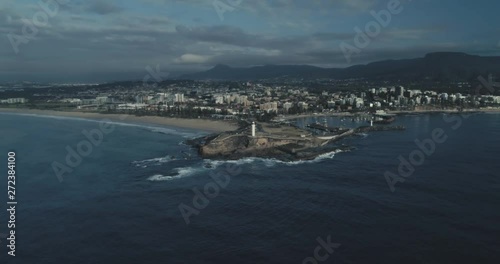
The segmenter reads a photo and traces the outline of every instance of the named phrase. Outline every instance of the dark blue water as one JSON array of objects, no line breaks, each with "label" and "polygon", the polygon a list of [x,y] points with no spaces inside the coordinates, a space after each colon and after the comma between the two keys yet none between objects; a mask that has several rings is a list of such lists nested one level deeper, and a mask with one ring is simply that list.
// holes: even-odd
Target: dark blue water
[{"label": "dark blue water", "polygon": [[[355,151],[326,155],[312,162],[285,164],[270,160],[247,159],[231,163],[205,161],[196,157],[196,153],[179,142],[201,134],[197,131],[141,126],[115,125],[113,131],[103,136],[102,142],[69,173],[64,174],[62,183],[56,177],[51,164],[56,161],[64,164],[68,146],[75,149],[78,143],[87,140],[81,131],[99,129],[99,123],[92,121],[0,114],[0,171],[6,172],[7,151],[16,151],[17,173],[16,258],[8,257],[5,239],[0,238],[0,258],[3,263],[300,263],[313,256],[321,238],[339,244],[324,263],[500,263],[500,114],[478,114],[465,119],[460,116],[447,117],[447,123],[442,115],[400,116],[397,123],[407,126],[407,131],[373,133],[352,138],[345,142],[356,147]],[[442,128],[447,138],[406,180],[395,185],[392,193],[383,174],[387,171],[397,173],[400,155],[406,157],[417,148],[414,141],[430,138],[435,128]],[[203,189],[205,185],[214,183],[209,174],[224,172],[229,169],[229,183],[199,211],[193,206],[194,188]],[[7,179],[4,173],[0,185],[4,193],[0,195],[0,233],[7,233],[6,192]],[[179,209],[180,203],[196,210],[186,223]],[[329,123],[341,122],[332,118]],[[320,249],[321,256],[327,251]]]}]

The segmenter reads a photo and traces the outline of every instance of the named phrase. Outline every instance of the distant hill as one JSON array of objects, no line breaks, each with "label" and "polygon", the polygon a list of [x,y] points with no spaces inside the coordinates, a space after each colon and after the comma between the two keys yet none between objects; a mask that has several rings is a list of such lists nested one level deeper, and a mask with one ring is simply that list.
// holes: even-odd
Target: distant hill
[{"label": "distant hill", "polygon": [[491,73],[495,75],[500,75],[500,56],[490,57],[471,55],[463,53],[451,52],[439,52],[427,54],[424,58],[378,61],[364,65],[358,65],[345,68],[324,68],[306,65],[268,65],[243,68],[235,68],[225,65],[217,65],[212,69],[202,72],[191,74],[183,75],[182,79],[205,80],[248,80],[278,78],[292,77],[299,78],[329,78],[342,79],[353,78],[384,79],[388,80],[395,79],[402,79],[406,80],[417,79],[427,79],[439,81],[448,81],[453,80],[462,81],[475,79],[480,75],[486,76]]},{"label": "distant hill", "polygon": [[269,65],[246,68],[233,68],[229,66],[220,64],[207,71],[182,76],[183,78],[194,79],[206,79],[235,80],[268,79],[268,78],[285,77],[289,76],[292,77],[319,77],[328,76],[330,69],[322,68],[313,66],[303,65]]}]

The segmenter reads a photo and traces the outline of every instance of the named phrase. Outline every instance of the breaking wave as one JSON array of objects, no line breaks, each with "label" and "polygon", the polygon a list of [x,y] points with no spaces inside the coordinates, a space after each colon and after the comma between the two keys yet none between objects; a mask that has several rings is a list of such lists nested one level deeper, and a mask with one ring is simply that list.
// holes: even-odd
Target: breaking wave
[{"label": "breaking wave", "polygon": [[[195,175],[199,173],[217,169],[220,165],[228,164],[243,165],[257,163],[261,163],[268,167],[273,167],[277,165],[296,166],[296,165],[316,163],[324,160],[331,159],[337,154],[345,151],[341,150],[337,150],[320,155],[314,159],[310,160],[292,161],[289,162],[276,159],[254,158],[253,157],[236,160],[204,160],[203,163],[196,166],[177,168],[173,169],[174,174],[170,175],[156,174],[148,178],[149,181],[169,181],[191,176]],[[159,160],[157,159],[151,159],[150,161]]]},{"label": "breaking wave", "polygon": [[194,175],[207,169],[200,167],[183,167],[181,168],[175,168],[173,171],[176,173],[173,175],[167,175],[157,174],[152,176],[147,179],[150,181],[168,181],[182,178]]},{"label": "breaking wave", "polygon": [[366,133],[357,133],[356,135],[364,139],[365,137],[366,139],[369,135]]},{"label": "breaking wave", "polygon": [[345,150],[336,150],[319,155],[315,158],[311,160],[286,161],[282,161],[274,158],[256,158],[254,157],[244,158],[237,160],[205,160],[205,165],[211,167],[216,168],[224,164],[233,164],[240,165],[249,164],[257,162],[261,162],[268,167],[272,167],[278,164],[286,165],[288,166],[292,166],[304,164],[308,164],[317,163],[327,159],[332,159],[335,155],[339,153],[346,152]]},{"label": "breaking wave", "polygon": [[169,135],[179,135],[185,138],[194,138],[203,136],[207,134],[208,133],[198,132],[184,132],[173,129],[167,128],[158,127],[150,126],[142,126],[145,128],[149,130],[154,133],[157,133]]},{"label": "breaking wave", "polygon": [[168,156],[158,158],[148,159],[140,161],[134,161],[131,163],[137,167],[145,168],[151,166],[158,166],[178,159],[175,158],[167,155]]}]

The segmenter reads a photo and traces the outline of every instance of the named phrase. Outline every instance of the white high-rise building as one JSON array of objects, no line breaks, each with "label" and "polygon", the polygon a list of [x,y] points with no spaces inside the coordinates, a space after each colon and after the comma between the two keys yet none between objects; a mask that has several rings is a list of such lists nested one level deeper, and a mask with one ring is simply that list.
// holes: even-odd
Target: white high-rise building
[{"label": "white high-rise building", "polygon": [[98,96],[100,97],[96,97],[96,100],[97,104],[101,105],[107,103],[108,101],[108,97],[106,96]]},{"label": "white high-rise building", "polygon": [[8,104],[14,104],[19,103],[23,104],[26,103],[26,99],[24,98],[9,98],[6,100]]},{"label": "white high-rise building", "polygon": [[215,98],[214,96],[215,102],[215,104],[224,104],[224,97],[222,96],[216,96]]},{"label": "white high-rise building", "polygon": [[185,102],[184,95],[185,94],[175,94],[175,102],[180,103],[181,103]]},{"label": "white high-rise building", "polygon": [[286,112],[287,112],[292,108],[293,104],[291,102],[287,102],[283,104],[283,108],[285,111]]}]

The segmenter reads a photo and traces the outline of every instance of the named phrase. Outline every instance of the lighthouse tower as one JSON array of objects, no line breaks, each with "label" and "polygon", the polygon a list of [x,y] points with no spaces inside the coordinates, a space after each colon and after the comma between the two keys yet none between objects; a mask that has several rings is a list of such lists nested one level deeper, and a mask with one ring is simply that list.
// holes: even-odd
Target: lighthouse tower
[{"label": "lighthouse tower", "polygon": [[255,122],[252,122],[251,133],[252,133],[252,137],[255,137],[256,131],[256,127]]}]

